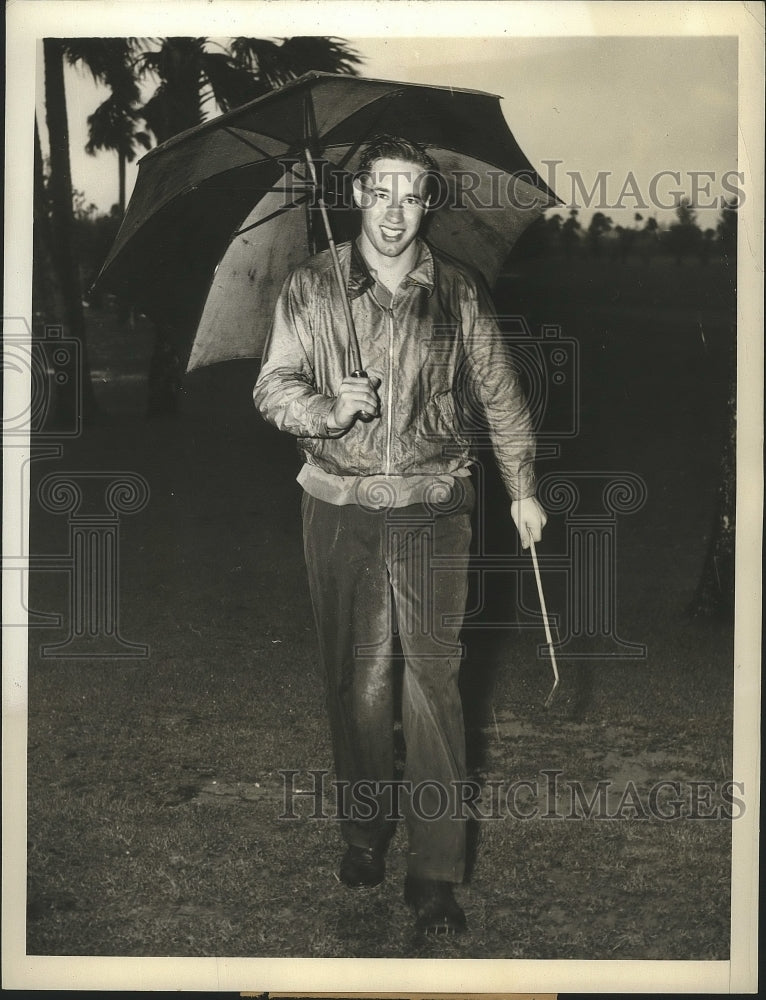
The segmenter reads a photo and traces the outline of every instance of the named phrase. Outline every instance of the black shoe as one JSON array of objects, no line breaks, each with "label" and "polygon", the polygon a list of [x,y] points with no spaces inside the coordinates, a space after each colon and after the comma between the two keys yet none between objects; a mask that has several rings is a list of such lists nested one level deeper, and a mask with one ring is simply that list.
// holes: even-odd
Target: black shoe
[{"label": "black shoe", "polygon": [[382,883],[385,876],[385,862],[383,853],[379,850],[374,848],[365,848],[352,845],[348,847],[342,859],[340,867],[340,879],[343,884],[351,888],[373,887]]},{"label": "black shoe", "polygon": [[410,876],[405,879],[404,901],[414,909],[416,917],[416,931],[428,935],[452,935],[466,931],[467,925],[465,915],[462,909],[454,898],[452,884],[448,882],[417,878]]}]

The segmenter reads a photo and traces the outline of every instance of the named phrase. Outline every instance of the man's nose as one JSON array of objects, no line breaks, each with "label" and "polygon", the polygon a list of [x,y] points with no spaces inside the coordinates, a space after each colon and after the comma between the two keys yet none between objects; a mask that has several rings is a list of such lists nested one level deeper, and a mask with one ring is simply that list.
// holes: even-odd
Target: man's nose
[{"label": "man's nose", "polygon": [[386,215],[387,218],[392,221],[400,221],[403,217],[403,210],[401,205],[392,202],[387,208]]}]

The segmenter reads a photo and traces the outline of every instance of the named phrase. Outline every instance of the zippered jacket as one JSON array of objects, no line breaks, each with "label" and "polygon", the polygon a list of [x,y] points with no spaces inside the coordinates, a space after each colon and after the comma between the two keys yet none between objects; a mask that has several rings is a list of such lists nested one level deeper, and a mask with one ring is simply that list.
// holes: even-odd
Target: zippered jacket
[{"label": "zippered jacket", "polygon": [[273,425],[296,436],[305,461],[337,476],[397,476],[453,473],[467,468],[490,442],[510,498],[522,499],[533,495],[535,442],[531,417],[509,349],[493,316],[493,309],[481,279],[473,277],[465,266],[418,239],[418,260],[386,307],[375,296],[375,282],[354,242],[337,247],[366,374],[380,380],[381,416],[368,423],[357,420],[348,430],[329,430],[326,422],[341,382],[352,370],[342,303],[329,251],[319,253],[293,271],[283,284],[254,392],[255,407]]}]

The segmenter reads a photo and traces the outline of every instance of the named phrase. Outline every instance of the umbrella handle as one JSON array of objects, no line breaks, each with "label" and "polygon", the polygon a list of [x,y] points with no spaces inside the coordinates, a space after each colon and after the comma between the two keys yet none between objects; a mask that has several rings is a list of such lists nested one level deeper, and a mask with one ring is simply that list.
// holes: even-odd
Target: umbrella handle
[{"label": "umbrella handle", "polygon": [[[356,415],[358,419],[362,420],[364,422],[370,422],[375,419],[374,415],[369,413],[366,411],[358,411]],[[367,372],[360,369],[356,369],[351,373],[351,377],[356,378],[368,378]]]}]

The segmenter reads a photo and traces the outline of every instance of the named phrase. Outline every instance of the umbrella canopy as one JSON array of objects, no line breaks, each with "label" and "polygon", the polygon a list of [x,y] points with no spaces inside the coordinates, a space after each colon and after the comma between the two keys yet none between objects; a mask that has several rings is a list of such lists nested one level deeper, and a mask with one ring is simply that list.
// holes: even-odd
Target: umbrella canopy
[{"label": "umbrella canopy", "polygon": [[422,144],[436,160],[445,183],[437,210],[428,214],[424,234],[434,245],[480,271],[491,286],[514,241],[541,212],[558,201],[527,161],[503,118],[498,97],[479,92],[312,72],[280,89],[168,140],[141,158],[137,182],[122,225],[98,282],[126,296],[158,322],[198,334],[190,353],[189,368],[231,358],[260,356],[278,292],[287,273],[310,253],[326,245],[314,221],[315,201],[303,161],[307,148],[331,180],[330,213],[336,242],[353,236],[360,227],[350,194],[350,179],[359,162],[359,150],[374,134],[392,133]]}]

